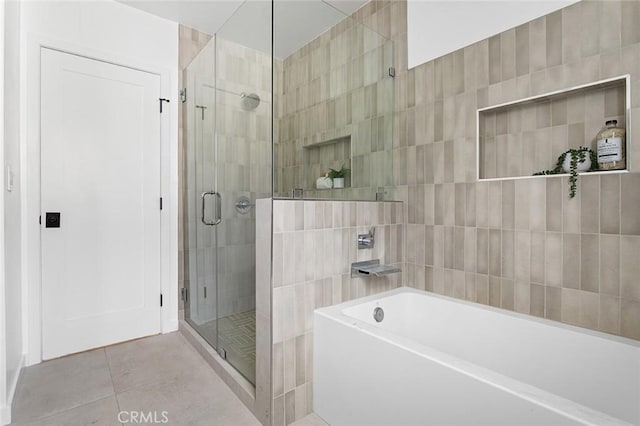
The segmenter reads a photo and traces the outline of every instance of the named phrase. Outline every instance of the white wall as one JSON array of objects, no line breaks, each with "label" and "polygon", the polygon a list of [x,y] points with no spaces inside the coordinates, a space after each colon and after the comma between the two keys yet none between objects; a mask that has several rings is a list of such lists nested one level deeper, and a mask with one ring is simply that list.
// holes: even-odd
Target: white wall
[{"label": "white wall", "polygon": [[[19,88],[20,74],[20,3],[15,0],[6,2],[5,17],[5,35],[4,50],[5,56],[4,79],[5,99],[6,103],[4,114],[5,121],[4,136],[4,177],[3,184],[5,222],[4,226],[5,264],[6,329],[7,402],[11,404],[21,369],[24,363],[23,319],[21,267],[21,203],[22,191],[20,178],[20,110],[19,106],[20,92]],[[7,181],[9,168],[14,176],[12,190],[8,192]]]},{"label": "white wall", "polygon": [[27,1],[22,4],[21,24],[22,44],[21,145],[23,149],[21,177],[26,196],[23,202],[23,230],[25,234],[22,273],[27,287],[27,365],[41,362],[40,291],[39,267],[40,261],[40,249],[38,217],[40,213],[39,162],[39,115],[40,47],[45,46],[161,74],[162,96],[171,100],[167,116],[162,117],[162,181],[163,195],[169,208],[164,211],[162,221],[163,276],[162,290],[165,302],[162,321],[163,332],[176,330],[178,325],[177,276],[177,202],[178,177],[177,170],[178,146],[177,142],[178,64],[178,25],[122,4],[109,0],[80,0],[67,2],[47,1]]},{"label": "white wall", "polygon": [[19,22],[20,4],[16,1],[0,2],[0,20],[2,24],[0,34],[0,137],[2,144],[0,151],[0,163],[2,170],[0,180],[0,356],[0,424],[8,424],[11,420],[11,405],[20,372],[24,362],[22,318],[22,284],[20,278],[20,191],[18,186],[11,192],[6,191],[6,171],[8,165],[19,166],[19,63],[20,59],[19,42]]},{"label": "white wall", "polygon": [[[4,425],[10,423],[10,409],[7,405],[6,392],[6,324],[5,305],[6,301],[5,296],[4,269],[4,195],[2,190],[0,190],[0,424]],[[0,140],[4,146],[4,73],[4,43],[5,33],[4,29],[5,23],[5,5],[4,1],[0,1],[0,23],[2,23],[2,30],[0,30]],[[0,164],[4,163],[4,152],[0,149]]]},{"label": "white wall", "polygon": [[408,0],[407,10],[408,52],[408,67],[412,68],[419,65],[499,33],[577,2],[579,0],[511,0],[507,1],[463,0],[434,1],[428,0]]}]

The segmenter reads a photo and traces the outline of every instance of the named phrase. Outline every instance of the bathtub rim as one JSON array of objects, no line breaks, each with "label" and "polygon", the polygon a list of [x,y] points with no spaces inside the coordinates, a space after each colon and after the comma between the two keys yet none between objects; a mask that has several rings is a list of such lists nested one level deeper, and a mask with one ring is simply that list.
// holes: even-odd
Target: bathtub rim
[{"label": "bathtub rim", "polygon": [[550,392],[433,348],[409,338],[375,326],[344,313],[344,309],[398,294],[411,293],[424,295],[504,314],[526,320],[537,320],[543,324],[555,326],[574,332],[585,334],[585,330],[596,337],[603,337],[618,343],[630,345],[640,351],[640,342],[617,336],[553,321],[437,294],[428,291],[407,287],[400,288],[352,300],[339,304],[314,310],[314,314],[335,322],[384,342],[401,348],[417,356],[451,369],[459,373],[554,412],[582,424],[595,426],[608,425],[634,425],[625,420],[592,408]]},{"label": "bathtub rim", "polygon": [[[363,322],[357,318],[344,313],[346,309],[362,304],[378,300],[398,294],[409,293],[417,294],[443,300],[472,308],[479,309],[527,321],[530,321],[576,333],[589,335],[594,337],[601,338],[617,343],[634,347],[640,351],[640,341],[625,337],[583,327],[509,310],[440,294],[431,291],[418,289],[411,287],[405,286],[372,295],[354,299],[335,305],[315,309],[314,311],[323,315],[349,318]],[[374,326],[375,331],[380,329]],[[372,325],[365,322],[363,324]]]}]

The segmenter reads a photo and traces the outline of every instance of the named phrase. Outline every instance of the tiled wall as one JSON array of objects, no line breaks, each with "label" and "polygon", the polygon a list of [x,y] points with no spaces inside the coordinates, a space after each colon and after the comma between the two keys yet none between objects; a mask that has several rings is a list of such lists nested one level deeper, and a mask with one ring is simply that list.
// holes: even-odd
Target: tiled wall
[{"label": "tiled wall", "polygon": [[[356,18],[383,31],[386,26],[396,45],[395,144],[396,199],[407,201],[407,285],[425,280],[427,288],[436,292],[640,340],[640,214],[640,25],[640,1],[583,1],[407,71],[406,64],[406,1],[370,2],[355,14]],[[547,177],[497,182],[476,182],[475,147],[476,109],[624,74],[631,74],[630,149],[628,155],[631,173],[580,177],[577,196],[569,200],[567,177]],[[602,124],[600,118],[585,125],[597,130]]]},{"label": "tiled wall", "polygon": [[[270,54],[251,49],[218,37],[216,46],[218,63],[216,80],[217,92],[216,106],[217,162],[215,166],[218,182],[218,189],[222,195],[223,207],[222,211],[223,221],[218,227],[218,291],[220,316],[255,308],[255,245],[256,219],[254,206],[245,214],[239,212],[234,206],[241,196],[247,197],[254,205],[257,198],[270,197],[272,192],[271,121],[271,85],[272,63]],[[241,93],[256,94],[262,99],[256,109],[243,110]]]},{"label": "tiled wall", "polygon": [[[400,266],[404,265],[404,207],[402,203],[273,200],[272,302],[273,334],[272,366],[273,424],[278,426],[288,424],[303,417],[312,411],[313,351],[313,309],[391,289],[401,285],[402,273],[383,277],[350,278],[350,266],[353,262],[380,258],[382,263]],[[372,225],[376,228],[376,240],[374,248],[357,250],[357,234],[368,232]],[[257,224],[264,227],[270,224]]]},{"label": "tiled wall", "polygon": [[[378,187],[392,186],[393,79],[388,76],[388,69],[392,64],[393,44],[381,35],[350,18],[346,18],[284,60],[282,66],[282,83],[276,95],[283,101],[279,119],[279,136],[275,141],[276,173],[276,195],[289,197],[293,188],[304,188],[308,197],[351,199],[374,199]],[[306,163],[310,151],[320,150],[319,145],[340,139],[349,141],[349,155],[333,159],[330,164]],[[315,180],[330,168],[339,168],[343,165],[351,169],[346,189],[315,191]]]}]

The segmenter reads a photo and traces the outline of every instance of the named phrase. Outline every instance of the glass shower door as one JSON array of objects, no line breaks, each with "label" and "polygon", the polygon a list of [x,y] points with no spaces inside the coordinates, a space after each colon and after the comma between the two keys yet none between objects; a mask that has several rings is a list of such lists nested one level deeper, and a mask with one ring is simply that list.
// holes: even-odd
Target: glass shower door
[{"label": "glass shower door", "polygon": [[221,204],[216,189],[215,156],[215,44],[212,40],[198,55],[186,70],[187,101],[185,106],[186,134],[188,214],[187,229],[189,249],[188,262],[188,298],[185,308],[185,318],[212,347],[218,347],[217,296],[217,224],[221,223]]},{"label": "glass shower door", "polygon": [[[270,197],[272,193],[271,118],[271,94],[272,62],[271,53],[251,48],[216,35],[186,69],[187,102],[185,108],[186,132],[188,217],[187,221],[188,261],[188,301],[185,307],[185,318],[211,346],[250,382],[255,383],[256,343],[255,290],[255,202],[257,198]],[[246,7],[263,7],[262,2],[248,2]]]}]

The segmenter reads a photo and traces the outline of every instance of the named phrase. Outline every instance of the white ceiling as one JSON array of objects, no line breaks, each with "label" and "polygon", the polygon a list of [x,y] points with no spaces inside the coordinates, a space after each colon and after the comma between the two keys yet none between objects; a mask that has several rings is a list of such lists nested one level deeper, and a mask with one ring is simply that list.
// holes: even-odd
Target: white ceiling
[{"label": "white ceiling", "polygon": [[[271,2],[266,0],[118,0],[133,7],[161,17],[196,29],[209,34],[219,34],[224,38],[246,46],[265,51],[270,51],[271,33]],[[367,0],[276,0],[274,15],[275,26],[274,41],[274,55],[279,58],[287,57],[352,13],[364,4]]]}]

